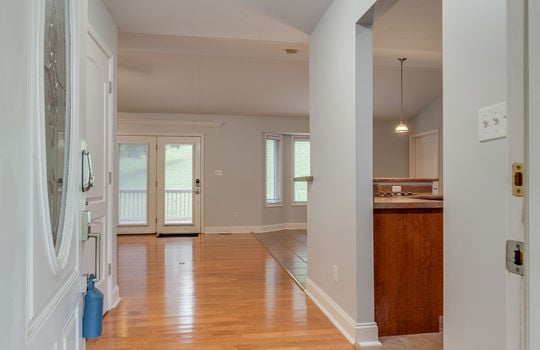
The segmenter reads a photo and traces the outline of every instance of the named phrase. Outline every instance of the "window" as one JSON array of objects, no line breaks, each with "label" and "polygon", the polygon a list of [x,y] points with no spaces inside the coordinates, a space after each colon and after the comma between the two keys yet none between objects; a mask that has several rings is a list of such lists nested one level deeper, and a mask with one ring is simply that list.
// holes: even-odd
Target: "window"
[{"label": "window", "polygon": [[[293,177],[297,177],[310,176],[310,140],[305,137],[293,137]],[[296,203],[303,203],[307,202],[307,182],[293,182],[293,201]]]},{"label": "window", "polygon": [[265,174],[266,190],[265,201],[267,205],[281,205],[281,145],[282,138],[278,135],[265,134]]}]

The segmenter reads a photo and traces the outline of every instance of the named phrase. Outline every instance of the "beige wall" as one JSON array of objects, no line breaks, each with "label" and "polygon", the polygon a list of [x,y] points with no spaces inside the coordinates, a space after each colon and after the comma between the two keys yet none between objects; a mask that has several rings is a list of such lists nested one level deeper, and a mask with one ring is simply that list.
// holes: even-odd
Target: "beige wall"
[{"label": "beige wall", "polygon": [[439,130],[439,176],[440,182],[439,186],[440,192],[442,191],[443,161],[442,126],[442,97],[439,97],[429,104],[414,118],[407,122],[410,132],[406,134],[397,134],[393,132],[397,122],[388,120],[374,119],[373,126],[373,177],[409,177],[409,136],[412,135],[436,129]]},{"label": "beige wall", "polygon": [[308,61],[300,61],[269,59],[257,57],[232,57],[205,55],[173,54],[155,51],[147,52],[121,50],[119,58],[119,110],[125,112],[166,113],[188,113],[205,114],[279,116],[305,117],[309,115]]},{"label": "beige wall", "polygon": [[[308,118],[282,117],[232,116],[172,114],[149,114],[119,113],[119,135],[164,135],[171,136],[204,135],[204,219],[205,232],[253,232],[283,227],[287,224],[306,225],[306,206],[291,206],[292,186],[290,137],[284,136],[283,164],[284,168],[283,185],[283,207],[268,208],[264,206],[264,132],[283,133],[308,133]],[[175,126],[175,121],[191,121],[193,120],[216,120],[222,122],[221,127]],[[152,126],[136,122],[150,119],[154,121]],[[215,176],[215,170],[223,170],[223,176]]]},{"label": "beige wall", "polygon": [[373,177],[409,177],[409,134],[398,134],[394,133],[394,129],[398,121],[390,120],[385,120],[375,119],[373,123]]}]

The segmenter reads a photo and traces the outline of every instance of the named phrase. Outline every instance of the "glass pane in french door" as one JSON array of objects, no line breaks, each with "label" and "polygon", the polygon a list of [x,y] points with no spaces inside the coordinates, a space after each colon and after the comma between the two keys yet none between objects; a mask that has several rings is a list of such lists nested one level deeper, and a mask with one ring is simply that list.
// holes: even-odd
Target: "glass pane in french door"
[{"label": "glass pane in french door", "polygon": [[193,219],[192,211],[193,207],[193,144],[166,144],[165,147],[165,204],[165,224],[193,224]]},{"label": "glass pane in french door", "polygon": [[148,148],[147,144],[119,144],[119,201],[118,220],[120,225],[143,225],[147,224],[148,220],[147,200]]}]

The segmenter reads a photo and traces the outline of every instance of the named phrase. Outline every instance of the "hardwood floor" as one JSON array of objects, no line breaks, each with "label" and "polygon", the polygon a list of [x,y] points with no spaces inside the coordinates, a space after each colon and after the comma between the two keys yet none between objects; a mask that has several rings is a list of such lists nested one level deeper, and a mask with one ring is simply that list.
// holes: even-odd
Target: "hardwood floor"
[{"label": "hardwood floor", "polygon": [[87,342],[88,350],[101,349],[133,350],[160,349],[349,349],[353,347],[257,241],[251,234],[236,234],[231,236],[209,235],[190,237],[118,236],[118,277],[122,300],[119,306],[105,316],[102,337]]}]

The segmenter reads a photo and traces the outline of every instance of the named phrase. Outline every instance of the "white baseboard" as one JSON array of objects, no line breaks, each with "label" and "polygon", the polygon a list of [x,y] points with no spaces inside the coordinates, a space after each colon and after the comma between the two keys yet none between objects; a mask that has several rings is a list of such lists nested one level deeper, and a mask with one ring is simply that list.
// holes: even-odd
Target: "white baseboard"
[{"label": "white baseboard", "polygon": [[248,233],[255,232],[261,227],[257,226],[222,226],[208,227],[208,226],[204,228],[204,233],[207,234],[231,233]]},{"label": "white baseboard", "polygon": [[362,323],[357,323],[336,303],[321,289],[312,281],[308,278],[306,281],[306,293],[317,305],[330,320],[342,333],[348,341],[361,347],[367,347],[382,346],[378,339],[378,328],[376,322]]},{"label": "white baseboard", "polygon": [[118,306],[121,300],[119,289],[119,287],[117,284],[113,289],[110,301],[109,310],[111,310]]},{"label": "white baseboard", "polygon": [[302,229],[307,229],[307,222],[302,222],[304,223],[285,223],[285,230]]},{"label": "white baseboard", "polygon": [[226,226],[204,227],[204,234],[234,233],[263,233],[276,231],[298,229],[307,229],[307,223],[285,223],[283,224],[277,224],[261,226]]}]

